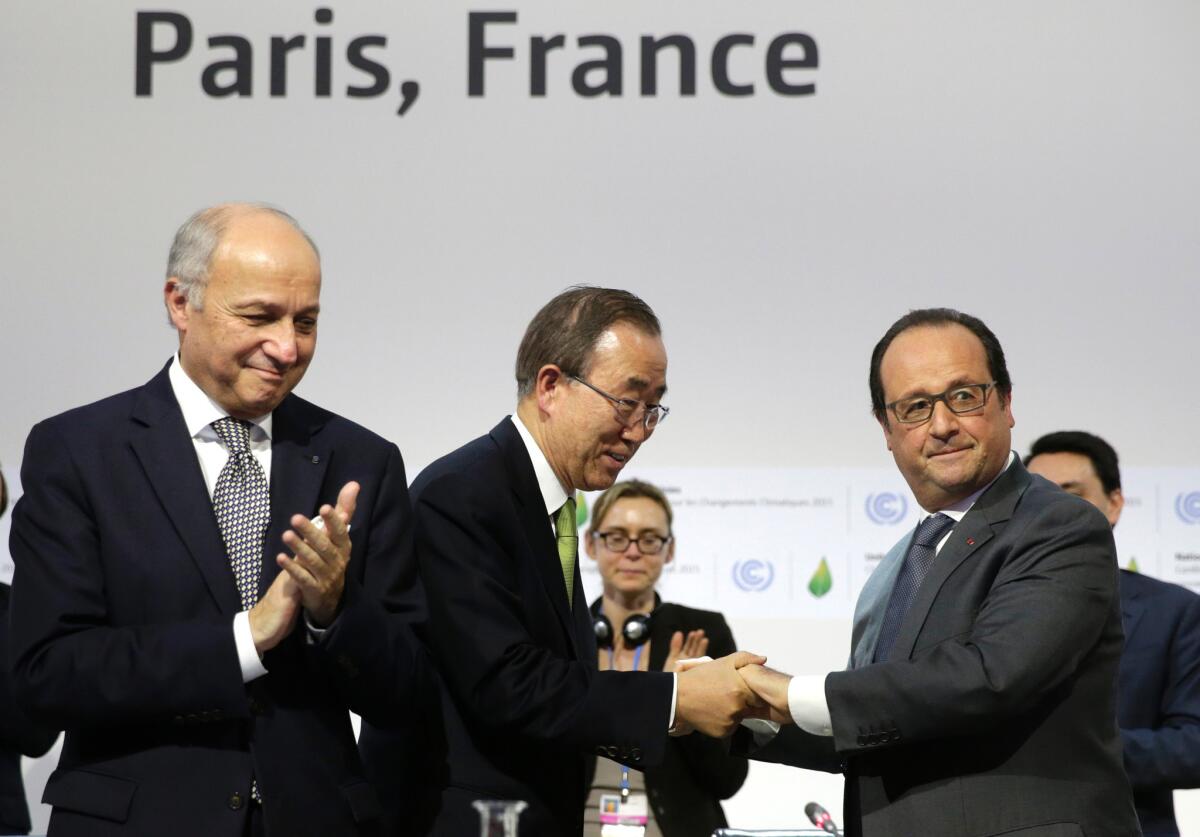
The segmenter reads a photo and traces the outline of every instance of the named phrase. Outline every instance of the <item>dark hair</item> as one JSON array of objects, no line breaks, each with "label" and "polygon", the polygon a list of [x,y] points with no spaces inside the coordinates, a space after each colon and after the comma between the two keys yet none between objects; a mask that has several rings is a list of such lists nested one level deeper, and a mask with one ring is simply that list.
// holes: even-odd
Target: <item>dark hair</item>
[{"label": "dark hair", "polygon": [[648,335],[659,336],[662,328],[652,309],[641,299],[628,291],[587,286],[573,286],[552,299],[534,317],[527,328],[518,350],[515,369],[519,398],[533,393],[538,370],[546,364],[556,364],[565,374],[581,377],[586,375],[596,343],[605,332],[618,323],[629,323]]},{"label": "dark hair", "polygon": [[935,326],[961,325],[972,332],[981,342],[985,351],[990,376],[995,383],[997,391],[1006,399],[1010,398],[1012,386],[1002,347],[993,332],[979,318],[948,308],[914,309],[894,323],[876,345],[872,353],[869,374],[869,384],[873,413],[877,420],[887,424],[884,389],[881,379],[880,368],[883,356],[895,338],[904,331],[921,326]]},{"label": "dark hair", "polygon": [[673,520],[673,511],[665,493],[655,485],[639,480],[633,479],[616,483],[605,491],[597,498],[592,507],[591,524],[592,536],[595,537],[597,529],[616,502],[622,499],[647,498],[658,504],[665,511],[669,534]]},{"label": "dark hair", "polygon": [[1060,431],[1044,435],[1035,441],[1024,461],[1026,465],[1035,457],[1043,454],[1062,453],[1071,453],[1083,455],[1090,460],[1105,492],[1110,493],[1121,488],[1121,483],[1117,453],[1106,441],[1090,433],[1082,431]]}]

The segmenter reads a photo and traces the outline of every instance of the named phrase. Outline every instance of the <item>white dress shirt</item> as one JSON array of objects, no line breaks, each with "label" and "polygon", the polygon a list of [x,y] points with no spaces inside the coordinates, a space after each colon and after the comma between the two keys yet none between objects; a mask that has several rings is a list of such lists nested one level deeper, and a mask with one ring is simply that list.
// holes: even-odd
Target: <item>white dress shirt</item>
[{"label": "white dress shirt", "polygon": [[[571,496],[559,481],[556,474],[530,432],[519,417],[514,414],[510,418],[525,446],[533,466],[539,489],[546,511],[548,524],[553,532],[555,519],[562,506]],[[668,729],[673,728],[675,724],[675,712],[678,686],[677,675],[673,674],[673,687]]]},{"label": "white dress shirt", "polygon": [[[168,372],[170,383],[195,449],[202,474],[211,500],[220,473],[228,459],[229,453],[212,426],[213,422],[225,417],[229,414],[207,395],[184,371],[176,354]],[[233,618],[233,630],[243,681],[248,682],[268,673],[255,648],[247,611],[241,611]],[[268,414],[251,420],[250,445],[252,454],[261,466],[269,485],[271,470],[271,445],[272,415]]]}]

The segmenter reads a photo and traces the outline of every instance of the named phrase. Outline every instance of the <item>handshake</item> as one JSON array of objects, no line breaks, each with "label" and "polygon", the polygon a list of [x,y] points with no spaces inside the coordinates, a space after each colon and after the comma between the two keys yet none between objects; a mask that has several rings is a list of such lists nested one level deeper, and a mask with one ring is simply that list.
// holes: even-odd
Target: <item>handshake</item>
[{"label": "handshake", "polygon": [[766,657],[742,651],[714,660],[707,658],[680,661],[674,666],[679,678],[673,734],[679,735],[697,731],[716,738],[730,736],[743,719],[756,718],[790,724],[792,720],[788,704],[788,686],[791,676],[764,667]]}]

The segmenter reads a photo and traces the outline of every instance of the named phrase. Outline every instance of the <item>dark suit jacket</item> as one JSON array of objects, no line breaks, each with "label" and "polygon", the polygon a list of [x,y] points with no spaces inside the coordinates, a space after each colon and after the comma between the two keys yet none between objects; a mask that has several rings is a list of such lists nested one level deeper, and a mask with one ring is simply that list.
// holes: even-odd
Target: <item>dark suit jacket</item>
[{"label": "dark suit jacket", "polygon": [[[669,739],[662,764],[644,769],[648,799],[659,827],[665,837],[708,837],[716,829],[728,824],[719,800],[731,798],[742,786],[748,773],[748,765],[745,759],[730,755],[728,740],[716,740],[698,733]],[[668,656],[671,636],[676,632],[703,629],[709,641],[707,654],[715,659],[737,651],[730,629],[720,613],[697,609],[671,603],[662,603],[655,609],[651,623],[649,669],[661,672]],[[592,613],[597,612],[600,599],[592,604]]]},{"label": "dark suit jacket", "polygon": [[302,624],[263,660],[269,674],[244,685],[231,626],[240,601],[195,451],[165,369],[147,385],[41,422],[28,438],[22,472],[25,493],[14,511],[11,541],[15,570],[12,619],[13,673],[17,697],[32,714],[67,732],[60,764],[48,782],[43,800],[52,805],[51,835],[193,835],[242,835],[252,774],[261,790],[268,833],[278,837],[370,834],[379,806],[363,775],[346,707],[376,719],[405,712],[405,688],[420,681],[423,662],[402,620],[411,579],[411,523],[402,460],[395,446],[350,422],[291,395],[274,412],[271,476],[271,520],[264,551],[261,593],[279,573],[274,561],[291,514],[314,515],[351,478],[363,484],[351,531],[354,546],[341,613],[319,643],[311,643]]},{"label": "dark suit jacket", "polygon": [[1126,642],[1120,665],[1118,711],[1126,770],[1132,783],[1137,811],[1145,837],[1178,837],[1174,814],[1172,789],[1200,787],[1200,596],[1185,588],[1131,572],[1120,571],[1120,591]]},{"label": "dark suit jacket", "polygon": [[446,758],[446,784],[434,833],[460,837],[478,830],[478,817],[470,803],[481,798],[525,800],[530,806],[521,819],[522,835],[575,835],[582,829],[582,801],[590,755],[599,752],[639,768],[662,762],[670,713],[672,676],[658,672],[597,672],[595,641],[578,571],[575,575],[573,607],[569,607],[553,531],[528,453],[514,425],[506,418],[489,433],[432,464],[413,482],[417,556],[429,606],[429,642],[441,674]]},{"label": "dark suit jacket", "polygon": [[1018,837],[1129,837],[1138,833],[1116,725],[1115,681],[1122,644],[1115,552],[1109,525],[1093,506],[1026,472],[1018,459],[984,493],[950,535],[906,615],[888,661],[830,674],[824,684],[832,718],[833,738],[810,736],[790,726],[759,754],[769,759],[829,768],[840,760],[847,774],[846,833],[852,837],[967,837],[1002,834]]},{"label": "dark suit jacket", "polygon": [[37,757],[46,753],[57,739],[58,732],[35,723],[17,706],[13,698],[8,667],[8,619],[10,603],[10,586],[0,583],[0,834],[27,834],[31,827],[21,768],[21,756]]}]

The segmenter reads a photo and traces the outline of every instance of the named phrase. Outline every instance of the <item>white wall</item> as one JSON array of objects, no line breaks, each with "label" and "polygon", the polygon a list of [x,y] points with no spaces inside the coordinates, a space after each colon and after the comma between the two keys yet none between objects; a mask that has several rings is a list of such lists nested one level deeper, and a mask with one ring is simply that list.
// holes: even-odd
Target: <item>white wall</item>
[{"label": "white wall", "polygon": [[[0,460],[17,465],[24,437],[37,419],[145,381],[173,350],[158,294],[172,230],[196,207],[231,198],[271,200],[297,215],[323,246],[325,278],[320,352],[300,391],[398,441],[412,471],[489,427],[513,405],[512,356],[527,318],[553,293],[577,281],[625,286],[640,292],[662,315],[671,359],[671,420],[638,457],[645,466],[881,467],[889,460],[867,412],[866,363],[873,341],[908,307],[947,304],[981,315],[1005,342],[1014,379],[1017,448],[1046,430],[1084,426],[1112,440],[1127,466],[1198,466],[1194,285],[1200,262],[1195,194],[1200,193],[1200,55],[1194,47],[1200,7],[1188,0],[981,4],[762,0],[758,2],[529,0],[480,8],[518,10],[519,24],[489,31],[489,41],[518,45],[518,59],[489,66],[485,98],[467,97],[467,13],[476,7],[451,0],[332,2],[334,24],[316,25],[311,4],[217,0],[155,4],[187,14],[196,31],[191,55],[155,70],[152,98],[134,96],[135,3],[81,4],[49,0],[7,7],[0,35],[0,254],[0,351],[4,400]],[[817,670],[844,656],[848,624],[790,620],[734,624],[740,640],[800,670]],[[698,95],[637,96],[637,36],[679,32],[699,46]],[[758,767],[730,810],[747,826],[788,821],[800,780],[832,808],[836,790],[815,779]],[[583,100],[569,90],[569,68],[596,53],[573,46],[577,34],[612,33],[626,46],[626,95]],[[819,45],[820,67],[792,75],[816,84],[816,95],[786,99],[767,90],[762,65],[765,43],[783,31],[807,32]],[[255,48],[252,97],[207,98],[198,81],[207,62],[230,57],[205,45],[211,34],[244,34]],[[392,86],[381,98],[347,99],[343,87],[365,81],[343,59],[348,40],[383,33]],[[759,45],[736,54],[732,74],[759,87],[749,99],[717,95],[706,70],[712,42],[730,32],[753,32]],[[288,96],[268,97],[267,38],[305,33],[310,46],[292,57]],[[562,32],[570,46],[551,55],[547,97],[528,96],[528,37]],[[313,37],[333,37],[333,97],[312,96]],[[418,79],[421,98],[399,118],[397,84]],[[1187,796],[1181,815],[1200,830],[1200,801]]]}]

